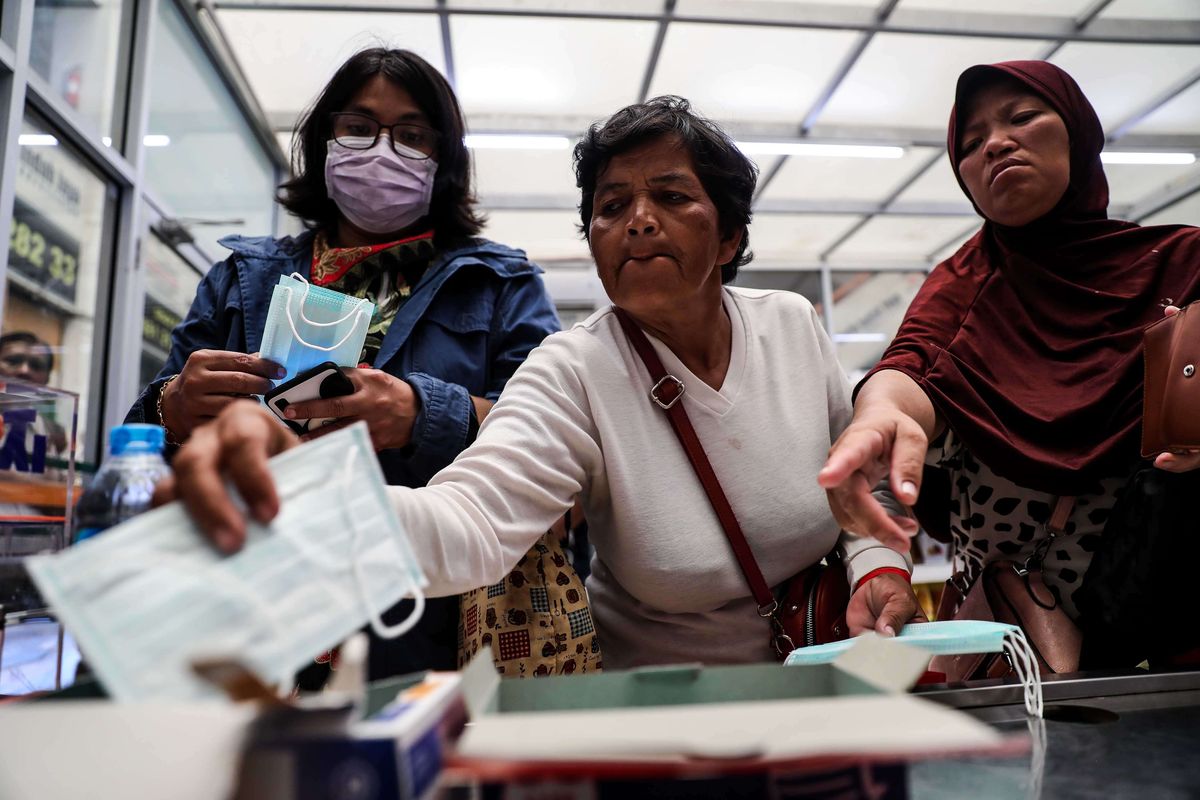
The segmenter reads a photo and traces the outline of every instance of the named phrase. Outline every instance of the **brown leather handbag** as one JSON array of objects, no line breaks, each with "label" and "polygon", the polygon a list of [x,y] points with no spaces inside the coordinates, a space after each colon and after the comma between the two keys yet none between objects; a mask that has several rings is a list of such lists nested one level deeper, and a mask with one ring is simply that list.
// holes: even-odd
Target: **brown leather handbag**
[{"label": "brown leather handbag", "polygon": [[1143,458],[1151,458],[1164,451],[1200,448],[1200,376],[1196,373],[1200,364],[1200,309],[1193,303],[1180,309],[1178,313],[1155,322],[1145,329],[1143,343],[1145,372],[1144,381],[1142,441],[1141,448]]},{"label": "brown leather handbag", "polygon": [[623,310],[614,306],[613,310],[631,344],[645,365],[653,382],[649,398],[665,412],[707,495],[727,537],[750,588],[760,616],[770,621],[772,647],[780,661],[795,648],[845,639],[849,636],[845,615],[851,592],[842,564],[835,551],[826,556],[825,563],[817,563],[789,579],[782,597],[777,599],[768,586],[692,424],[680,400],[686,388],[678,378],[669,374],[642,331]]},{"label": "brown leather handbag", "polygon": [[[1059,497],[1046,528],[1047,536],[1031,556],[1023,562],[1000,560],[987,564],[973,585],[966,586],[963,573],[957,573],[946,582],[936,619],[968,619],[1000,622],[1019,626],[1024,632],[1038,663],[1040,674],[1076,672],[1079,667],[1082,638],[1080,630],[1059,604],[1043,581],[1041,563],[1055,538],[1064,535],[1064,529],[1074,504],[1074,497]],[[1015,675],[1015,671],[1004,653],[941,655],[932,658],[929,671],[945,674],[948,682],[985,678],[1001,678]]]}]

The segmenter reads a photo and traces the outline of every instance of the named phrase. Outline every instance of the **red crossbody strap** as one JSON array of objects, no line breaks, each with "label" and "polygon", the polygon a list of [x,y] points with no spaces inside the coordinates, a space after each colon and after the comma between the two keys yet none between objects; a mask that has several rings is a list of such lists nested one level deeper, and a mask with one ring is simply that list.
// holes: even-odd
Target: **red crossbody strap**
[{"label": "red crossbody strap", "polygon": [[684,384],[677,378],[669,374],[643,332],[626,312],[614,306],[613,310],[631,344],[645,365],[653,382],[650,394],[651,401],[664,410],[692,465],[705,491],[727,537],[758,606],[760,616],[771,617],[778,605],[770,590],[691,422],[680,400],[685,390]]}]

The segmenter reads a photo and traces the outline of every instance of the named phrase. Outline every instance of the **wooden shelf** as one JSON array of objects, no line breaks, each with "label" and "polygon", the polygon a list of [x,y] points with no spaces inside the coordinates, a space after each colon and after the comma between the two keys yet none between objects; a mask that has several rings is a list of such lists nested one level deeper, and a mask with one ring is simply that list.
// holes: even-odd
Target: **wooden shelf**
[{"label": "wooden shelf", "polygon": [[65,508],[68,487],[65,483],[41,480],[13,480],[4,474],[0,479],[0,503],[22,504],[43,507]]}]

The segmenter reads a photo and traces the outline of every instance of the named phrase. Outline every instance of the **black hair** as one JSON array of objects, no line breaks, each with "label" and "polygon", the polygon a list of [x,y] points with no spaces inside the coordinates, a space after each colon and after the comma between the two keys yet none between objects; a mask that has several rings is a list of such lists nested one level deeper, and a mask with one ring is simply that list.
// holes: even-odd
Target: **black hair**
[{"label": "black hair", "polygon": [[687,99],[675,96],[662,96],[623,108],[604,122],[592,125],[574,149],[574,163],[577,185],[581,192],[580,208],[581,233],[588,238],[597,178],[614,157],[649,141],[665,137],[678,137],[691,156],[693,166],[704,189],[716,207],[722,236],[729,236],[741,228],[744,234],[732,260],[722,266],[722,283],[729,283],[736,276],[738,268],[750,262],[754,255],[748,250],[752,204],[758,171],[754,163],[743,154],[733,141],[716,123],[693,112]]},{"label": "black hair", "polygon": [[340,67],[311,106],[302,115],[295,128],[292,161],[293,178],[280,185],[277,199],[286,209],[300,218],[310,227],[331,231],[335,229],[339,214],[336,204],[329,198],[324,177],[327,143],[332,135],[332,114],[344,110],[354,95],[373,77],[381,75],[407,91],[438,133],[437,168],[432,195],[429,216],[438,244],[447,244],[478,235],[485,220],[474,208],[476,201],[472,190],[470,157],[463,141],[465,130],[462,112],[452,88],[440,73],[421,57],[408,50],[377,47],[358,52]]},{"label": "black hair", "polygon": [[27,331],[15,331],[0,336],[0,352],[9,344],[27,344],[43,351],[45,355],[47,364],[47,372],[52,371],[54,367],[54,352],[48,342]]}]

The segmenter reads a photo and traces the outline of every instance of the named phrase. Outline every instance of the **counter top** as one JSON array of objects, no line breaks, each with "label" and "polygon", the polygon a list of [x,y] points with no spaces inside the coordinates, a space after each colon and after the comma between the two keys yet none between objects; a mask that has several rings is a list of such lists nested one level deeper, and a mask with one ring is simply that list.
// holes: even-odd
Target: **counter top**
[{"label": "counter top", "polygon": [[[1136,798],[1140,800],[1170,800],[1200,797],[1200,672],[1093,674],[1059,677],[1044,684],[1047,714],[1044,751],[1036,747],[1032,756],[1012,759],[961,759],[915,764],[910,771],[911,798],[991,800],[995,798]],[[1019,690],[1014,684],[996,681],[965,687],[935,687],[921,694],[986,720],[1004,731],[1019,731],[1027,726],[1019,702]],[[1041,758],[1045,760],[1038,776],[1030,769]]]}]

